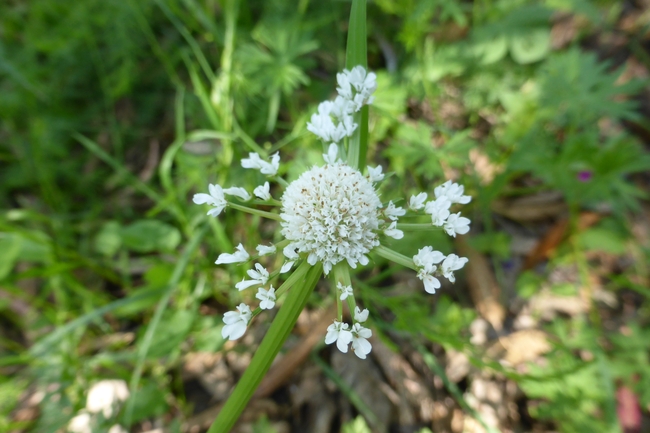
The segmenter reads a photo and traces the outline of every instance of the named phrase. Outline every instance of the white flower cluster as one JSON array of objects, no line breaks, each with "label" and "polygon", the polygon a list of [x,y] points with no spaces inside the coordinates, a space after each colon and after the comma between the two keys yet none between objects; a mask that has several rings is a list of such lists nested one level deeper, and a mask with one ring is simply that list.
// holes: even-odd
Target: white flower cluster
[{"label": "white flower cluster", "polygon": [[[328,274],[333,266],[344,259],[351,267],[356,268],[357,264],[366,265],[369,261],[366,254],[379,244],[377,231],[380,225],[379,210],[382,205],[372,183],[358,171],[341,162],[318,167],[314,167],[302,175],[288,186],[282,198],[281,231],[285,238],[291,241],[287,249],[307,254],[307,261],[312,265],[322,261],[325,274]],[[334,150],[337,146],[332,144]]]},{"label": "white flower cluster", "polygon": [[336,342],[337,347],[342,353],[347,353],[350,342],[352,346],[355,355],[364,360],[372,349],[372,345],[368,340],[372,335],[372,331],[361,324],[368,318],[369,313],[367,309],[361,310],[356,306],[354,317],[355,322],[350,330],[348,323],[335,320],[333,324],[328,327],[325,342],[327,345]]},{"label": "white flower cluster", "polygon": [[376,76],[373,72],[367,73],[363,66],[356,66],[351,71],[347,70],[337,74],[338,85],[337,89],[338,95],[334,101],[325,101],[319,104],[318,111],[311,116],[311,121],[307,123],[307,129],[313,133],[326,143],[339,143],[343,138],[352,136],[358,125],[354,121],[352,115],[360,110],[366,104],[371,104],[373,100],[372,93],[377,89]]},{"label": "white flower cluster", "polygon": [[425,203],[427,198],[427,194],[423,192],[417,195],[412,196],[409,203],[409,208],[415,212],[423,208],[425,213],[430,215],[434,226],[443,227],[447,234],[454,237],[458,234],[466,234],[469,230],[470,219],[462,217],[460,212],[451,214],[450,209],[453,204],[466,204],[471,201],[471,197],[464,195],[464,187],[449,180],[434,189],[434,194],[436,199]]},{"label": "white flower cluster", "polygon": [[[97,425],[100,421],[97,417],[100,413],[105,420],[110,419],[119,407],[119,405],[129,397],[129,391],[126,382],[122,380],[101,380],[91,387],[88,393],[85,410],[82,411],[70,420],[67,427],[68,433],[92,433],[97,430]],[[116,424],[109,429],[107,433],[126,433],[126,430]]]},{"label": "white flower cluster", "polygon": [[[209,194],[195,194],[194,203],[211,205],[208,215],[216,217],[229,205],[245,211],[279,221],[284,239],[273,245],[257,245],[258,257],[281,252],[285,260],[279,271],[270,272],[258,262],[246,273],[249,278],[235,284],[237,290],[258,286],[259,309],[253,311],[244,303],[224,315],[223,337],[234,341],[243,335],[250,321],[260,310],[273,308],[277,298],[287,289],[280,286],[277,294],[272,284],[268,290],[263,287],[280,275],[290,271],[296,263],[321,264],[326,275],[333,273],[339,302],[339,317],[328,327],[325,343],[335,343],[339,350],[346,353],[350,345],[358,357],[365,358],[371,350],[372,331],[362,325],[368,319],[368,310],[356,307],[348,269],[369,264],[368,254],[373,252],[406,265],[417,271],[427,293],[434,293],[441,285],[438,278],[443,276],[454,283],[454,271],[461,269],[468,260],[452,254],[447,256],[429,246],[421,249],[411,260],[381,245],[382,236],[398,239],[405,237],[403,231],[413,225],[422,230],[440,226],[451,236],[468,233],[470,221],[459,213],[451,214],[451,205],[467,203],[472,199],[464,194],[464,187],[449,181],[434,189],[435,200],[427,202],[427,193],[421,193],[410,198],[409,208],[415,215],[422,211],[431,216],[431,224],[399,224],[399,219],[407,214],[407,210],[390,201],[382,203],[375,185],[384,178],[381,166],[367,168],[367,176],[338,159],[338,128],[342,125],[347,132],[352,111],[372,101],[372,93],[376,87],[375,76],[359,66],[337,75],[339,95],[335,101],[322,103],[307,128],[329,143],[328,152],[323,155],[325,165],[312,167],[287,186],[279,202],[271,198],[269,182],[254,189],[253,194],[271,206],[281,206],[277,212],[264,212],[231,202],[227,195],[247,202],[252,196],[242,188],[234,187],[224,189],[217,185],[209,185]],[[280,183],[285,182],[277,177],[280,158],[276,152],[269,163],[254,152],[242,161],[242,167],[256,169]],[[240,243],[234,252],[219,255],[216,264],[246,263],[252,258]],[[354,313],[352,326],[342,320],[341,301],[346,301]],[[347,268],[337,267],[335,272],[331,272],[339,263],[347,263]]]},{"label": "white flower cluster", "polygon": [[[413,261],[418,269],[418,278],[422,280],[427,293],[434,294],[441,285],[438,277],[443,276],[453,283],[455,279],[453,272],[462,268],[468,260],[467,258],[462,258],[454,254],[446,256],[439,251],[434,251],[431,246],[426,246],[418,251],[417,255],[413,256]],[[436,266],[442,262],[440,267]]]}]

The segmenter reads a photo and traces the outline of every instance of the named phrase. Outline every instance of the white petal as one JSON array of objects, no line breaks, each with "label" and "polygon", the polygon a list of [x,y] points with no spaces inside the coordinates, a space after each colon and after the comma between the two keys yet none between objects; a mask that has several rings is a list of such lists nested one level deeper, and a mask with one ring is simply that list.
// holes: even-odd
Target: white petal
[{"label": "white petal", "polygon": [[230,187],[232,188],[222,189],[225,194],[233,195],[239,198],[244,201],[248,201],[251,197],[249,193],[243,188],[239,187]]},{"label": "white petal", "polygon": [[355,312],[354,317],[356,321],[362,323],[366,321],[369,315],[369,311],[367,309],[361,310],[357,305],[355,308]]},{"label": "white petal", "polygon": [[256,248],[260,256],[269,255],[269,254],[273,254],[277,251],[275,245],[268,246],[262,245],[258,245]]},{"label": "white petal", "polygon": [[256,187],[254,190],[254,195],[262,200],[270,200],[272,197],[270,193],[270,187],[269,182],[265,182],[265,184],[261,186]]},{"label": "white petal", "polygon": [[282,274],[288,272],[292,268],[295,263],[295,261],[288,261],[283,264],[279,273]]}]

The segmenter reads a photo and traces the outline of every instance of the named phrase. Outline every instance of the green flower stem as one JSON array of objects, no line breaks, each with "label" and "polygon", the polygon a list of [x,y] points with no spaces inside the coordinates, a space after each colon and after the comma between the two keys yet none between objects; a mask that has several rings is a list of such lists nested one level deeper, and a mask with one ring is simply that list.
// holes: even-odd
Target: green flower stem
[{"label": "green flower stem", "polygon": [[396,227],[400,230],[412,232],[423,231],[435,231],[442,229],[433,225],[429,223],[398,223]]},{"label": "green flower stem", "polygon": [[[333,281],[333,286],[334,284],[336,294],[338,311],[337,311],[339,319],[342,320],[342,307],[339,294],[336,288],[338,282],[340,282],[345,286],[352,286],[351,280],[350,271],[349,265],[344,261],[340,262],[333,267],[333,272],[334,276]],[[356,305],[356,301],[353,294],[346,298],[351,316],[352,314],[353,317]]]},{"label": "green flower stem", "polygon": [[272,220],[281,221],[280,215],[269,212],[263,211],[234,203],[228,201],[228,205],[235,209],[248,213],[255,215],[261,216]]},{"label": "green flower stem", "polygon": [[[346,56],[346,68],[350,69],[360,65],[367,69],[367,41],[366,18],[366,0],[353,0],[350,15]],[[360,112],[354,115],[354,120],[359,126],[355,131],[349,141],[347,160],[349,165],[360,170],[365,168],[368,142],[368,106],[364,105]]]},{"label": "green flower stem", "polygon": [[318,263],[312,267],[305,260],[284,284],[295,285],[288,295],[285,301],[255,354],[251,362],[233,392],[228,399],[207,433],[229,433],[260,383],[294,326],[309,297],[317,283],[322,273],[322,265]]},{"label": "green flower stem", "polygon": [[417,268],[414,263],[412,258],[405,256],[386,247],[380,245],[373,250],[376,253],[380,256],[414,270],[417,271]]}]

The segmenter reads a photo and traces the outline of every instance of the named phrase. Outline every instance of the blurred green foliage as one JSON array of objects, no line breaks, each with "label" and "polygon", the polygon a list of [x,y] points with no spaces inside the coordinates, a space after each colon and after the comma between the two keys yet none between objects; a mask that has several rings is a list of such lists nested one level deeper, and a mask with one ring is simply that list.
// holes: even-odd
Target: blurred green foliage
[{"label": "blurred green foliage", "polygon": [[[102,378],[122,378],[139,389],[131,400],[131,424],[168,413],[180,420],[192,410],[170,372],[177,368],[186,351],[223,351],[220,314],[253,295],[231,290],[245,273],[242,267],[229,274],[213,266],[214,259],[245,239],[247,245],[274,240],[274,227],[261,225],[258,218],[229,212],[209,222],[189,198],[209,182],[253,188],[263,179],[239,167],[238,160],[252,150],[266,155],[282,149],[283,169],[294,177],[321,156],[321,145],[306,132],[305,123],[319,101],[329,98],[345,59],[345,27],[350,4],[336,1],[187,0],[99,1],[11,0],[0,5],[0,315],[0,431],[26,427],[32,431],[53,432],[65,426],[76,410],[83,408],[87,386]],[[617,2],[505,0],[480,1],[422,0],[378,0],[369,4],[369,67],[378,72],[379,89],[370,112],[370,158],[391,173],[384,187],[403,192],[428,191],[451,172],[475,198],[472,218],[481,234],[474,246],[501,261],[509,256],[509,235],[495,230],[490,206],[495,199],[542,191],[561,191],[574,219],[580,210],[607,208],[613,216],[577,237],[576,246],[562,257],[591,267],[583,255],[594,250],[621,257],[633,247],[641,262],[649,262],[650,250],[632,240],[629,217],[648,195],[632,176],[650,170],[648,151],[624,126],[631,122],[643,128],[647,121],[636,102],[648,83],[636,78],[620,84],[623,66],[584,48],[583,37],[612,29],[621,9]],[[546,330],[556,339],[547,365],[513,377],[535,404],[532,416],[555,422],[562,432],[609,431],[615,427],[615,385],[622,382],[634,390],[643,405],[650,404],[648,344],[648,288],[637,282],[649,276],[639,265],[607,277],[612,291],[633,289],[644,299],[625,335],[586,317],[555,319]],[[483,360],[470,343],[469,326],[476,314],[462,295],[427,297],[407,291],[398,271],[377,258],[377,274],[359,282],[361,300],[371,310],[378,333],[401,335],[469,353],[480,368],[499,369]],[[36,422],[13,422],[9,416],[31,383],[46,391]],[[566,48],[552,48],[551,29],[557,13],[573,15],[581,24]],[[519,276],[518,295],[527,299],[537,292],[547,276],[531,272]],[[481,152],[497,170],[494,179],[484,179],[469,161],[470,152]],[[446,253],[453,247],[435,235],[417,236],[410,245],[436,243]],[[343,427],[346,432],[369,431],[362,417]],[[267,421],[259,420],[255,431],[273,431]],[[192,240],[204,224],[209,225],[205,239]]]}]

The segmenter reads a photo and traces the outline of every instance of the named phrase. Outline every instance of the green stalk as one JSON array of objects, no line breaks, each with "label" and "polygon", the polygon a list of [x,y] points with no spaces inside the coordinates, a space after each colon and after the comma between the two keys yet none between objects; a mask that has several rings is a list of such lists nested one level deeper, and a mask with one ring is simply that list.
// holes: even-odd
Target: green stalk
[{"label": "green stalk", "polygon": [[304,261],[285,283],[291,283],[295,287],[291,290],[259,347],[247,369],[207,433],[229,433],[263,378],[294,326],[300,313],[304,308],[309,297],[317,283],[322,273],[322,265],[319,263],[313,266]]},{"label": "green stalk", "polygon": [[413,270],[417,271],[417,268],[414,263],[412,258],[403,255],[384,246],[380,245],[373,250],[373,252],[389,260],[402,265]]},{"label": "green stalk", "polygon": [[[360,65],[367,69],[367,42],[366,19],[366,0],[353,0],[350,15],[348,34],[346,57],[346,68],[350,70],[356,66]],[[365,169],[368,143],[368,106],[364,105],[360,112],[354,114],[354,121],[359,125],[349,140],[348,155],[347,160],[349,165],[360,170]]]}]

